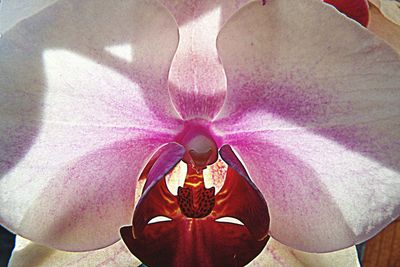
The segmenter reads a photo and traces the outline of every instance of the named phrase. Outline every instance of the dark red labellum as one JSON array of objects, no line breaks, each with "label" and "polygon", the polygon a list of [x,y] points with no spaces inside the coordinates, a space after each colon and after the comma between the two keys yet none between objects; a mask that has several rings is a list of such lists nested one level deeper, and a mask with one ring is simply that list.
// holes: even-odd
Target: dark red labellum
[{"label": "dark red labellum", "polygon": [[[121,235],[129,250],[147,266],[244,266],[252,260],[262,251],[268,240],[269,218],[267,204],[259,191],[251,181],[240,162],[228,145],[219,150],[222,157],[229,165],[224,184],[216,195],[214,187],[206,189],[201,179],[203,175],[188,165],[188,172],[184,186],[179,188],[177,197],[169,191],[165,177],[154,177],[152,173],[160,173],[152,170],[159,160],[163,161],[167,155],[163,154],[156,160],[153,167],[147,171],[147,181],[141,198],[136,207],[133,217],[133,225],[121,228]],[[148,224],[152,219],[160,216],[166,217],[171,220]],[[218,219],[230,217],[241,223],[221,221]]]}]

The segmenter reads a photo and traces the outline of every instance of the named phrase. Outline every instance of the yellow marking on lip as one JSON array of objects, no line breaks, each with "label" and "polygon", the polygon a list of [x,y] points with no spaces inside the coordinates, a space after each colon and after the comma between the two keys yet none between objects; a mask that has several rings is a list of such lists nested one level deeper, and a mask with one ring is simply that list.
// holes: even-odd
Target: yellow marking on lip
[{"label": "yellow marking on lip", "polygon": [[163,198],[167,203],[172,204],[176,203],[175,202],[175,200],[173,199],[163,197],[165,198]]},{"label": "yellow marking on lip", "polygon": [[187,182],[186,180],[185,185],[187,185],[193,187],[197,187],[201,185],[202,183],[203,185],[202,181],[192,182]]}]

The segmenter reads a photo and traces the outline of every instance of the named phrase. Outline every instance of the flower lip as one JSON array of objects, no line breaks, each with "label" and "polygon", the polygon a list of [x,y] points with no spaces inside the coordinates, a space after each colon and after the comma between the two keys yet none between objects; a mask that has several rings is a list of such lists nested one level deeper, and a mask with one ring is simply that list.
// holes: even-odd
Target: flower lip
[{"label": "flower lip", "polygon": [[[152,185],[146,189],[138,203],[133,214],[132,225],[120,228],[121,236],[130,251],[144,263],[149,266],[191,266],[194,262],[199,263],[195,266],[244,266],[259,254],[268,241],[269,220],[268,207],[262,196],[243,171],[239,173],[235,169],[242,170],[236,165],[240,164],[227,146],[223,149],[225,157],[234,168],[228,167],[224,184],[220,191],[216,195],[213,187],[206,190],[202,174],[203,170],[198,171],[189,164],[184,186],[179,188],[177,197],[167,189],[166,175],[161,176],[159,171],[152,171],[153,168],[165,171],[170,168],[159,168],[168,161],[168,166],[172,166],[177,162],[169,160],[174,151],[178,156],[182,156],[184,152],[183,146],[173,143],[165,147],[151,169],[144,174]],[[159,223],[151,223],[161,217],[172,219]]]}]

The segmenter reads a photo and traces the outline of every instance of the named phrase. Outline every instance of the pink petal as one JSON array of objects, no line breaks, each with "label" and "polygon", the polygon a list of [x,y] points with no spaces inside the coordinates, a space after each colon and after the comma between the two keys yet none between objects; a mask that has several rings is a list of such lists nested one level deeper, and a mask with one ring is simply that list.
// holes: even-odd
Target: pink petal
[{"label": "pink petal", "polygon": [[211,1],[213,0],[199,1],[194,0],[186,1],[170,1],[164,0],[162,1],[174,16],[179,26],[179,33],[180,39],[178,48],[173,61],[169,75],[169,89],[173,103],[183,119],[200,118],[212,119],[220,109],[223,103],[226,92],[226,78],[216,47],[216,38],[221,28],[228,18],[247,1],[243,0],[236,1],[230,0]]},{"label": "pink petal", "polygon": [[334,9],[319,2],[307,0],[301,1],[271,0],[262,8],[254,4],[245,7],[226,24],[219,37],[219,51],[224,64],[228,82],[228,95],[223,109],[214,125],[217,133],[239,153],[248,169],[250,176],[264,195],[270,209],[271,223],[270,234],[283,243],[298,249],[315,252],[330,251],[346,247],[370,238],[399,215],[400,209],[400,142],[399,130],[400,100],[400,64],[398,55],[389,47],[357,24],[339,15]]},{"label": "pink petal", "polygon": [[132,211],[136,181],[149,156],[161,145],[169,141],[182,126],[168,99],[167,83],[168,71],[177,43],[177,29],[174,20],[165,9],[156,2],[138,3],[134,1],[113,2],[81,1],[60,1],[8,31],[0,40],[0,176],[0,222],[16,233],[43,244],[66,250],[87,250],[106,246],[117,240],[119,227],[130,221]]}]

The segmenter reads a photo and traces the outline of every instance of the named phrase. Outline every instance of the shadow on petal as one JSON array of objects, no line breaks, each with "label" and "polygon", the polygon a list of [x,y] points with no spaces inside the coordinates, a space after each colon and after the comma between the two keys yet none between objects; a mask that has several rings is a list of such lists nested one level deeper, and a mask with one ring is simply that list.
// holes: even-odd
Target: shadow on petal
[{"label": "shadow on petal", "polygon": [[353,231],[348,225],[337,202],[332,197],[330,189],[321,180],[318,173],[310,166],[299,158],[270,142],[258,139],[256,134],[241,135],[237,140],[230,143],[246,165],[251,178],[263,194],[268,204],[271,221],[270,226],[270,233],[272,237],[289,246],[308,251],[331,251],[344,244],[354,244],[355,238]]},{"label": "shadow on petal", "polygon": [[140,261],[131,254],[125,246],[122,241],[116,243],[103,249],[85,252],[68,252],[52,249],[30,241],[19,236],[16,237],[16,247],[10,260],[9,265],[11,267],[22,267],[39,266],[43,267],[64,266],[101,266],[124,267],[135,267],[140,265]]},{"label": "shadow on petal", "polygon": [[227,132],[265,131],[285,129],[285,125],[275,123],[275,120],[285,120],[295,128],[305,128],[334,141],[355,152],[375,160],[393,170],[400,171],[398,148],[398,131],[399,125],[396,119],[400,114],[399,103],[400,66],[398,55],[383,42],[355,23],[338,14],[333,8],[315,1],[290,3],[286,1],[269,1],[265,7],[260,8],[254,4],[247,5],[227,23],[218,38],[218,47],[228,78],[228,96],[218,118],[224,121],[218,127]]},{"label": "shadow on petal", "polygon": [[[66,241],[64,249],[78,250],[102,247],[116,241],[118,230],[114,234],[101,219],[113,223],[110,218],[121,221],[132,210],[129,201],[133,201],[133,191],[139,171],[154,148],[165,142],[166,133],[179,130],[180,122],[170,102],[167,84],[169,67],[178,42],[177,26],[170,14],[156,1],[141,2],[133,1],[112,2],[84,1],[74,1],[60,1],[23,21],[4,34],[0,41],[1,50],[0,100],[1,122],[0,162],[1,222],[14,231],[42,243],[47,243],[59,248]],[[104,48],[127,44],[131,47],[132,62]],[[145,137],[158,139],[148,147],[140,141],[143,128],[150,129]],[[135,152],[129,151],[133,144],[123,147],[125,140],[136,140]],[[114,100],[133,99],[129,108]],[[84,69],[85,73],[73,71],[82,69],[81,62],[92,68]],[[93,222],[101,227],[86,224],[79,226],[79,222]],[[79,238],[83,239],[82,247],[73,243]],[[121,179],[116,179],[125,171],[132,171]],[[63,79],[76,73],[76,80]],[[122,195],[107,194],[114,189]],[[56,51],[67,51],[66,58]],[[103,205],[109,205],[115,207],[102,210]],[[117,125],[122,118],[127,125]],[[102,239],[95,244],[94,236]],[[132,105],[136,110],[127,112]],[[55,86],[49,81],[49,77],[53,79]],[[95,74],[94,70],[106,71]],[[90,218],[89,214],[101,216]],[[114,147],[119,140],[123,143]]]},{"label": "shadow on petal", "polygon": [[25,41],[21,35],[12,32],[3,36],[0,40],[0,112],[1,116],[0,129],[0,178],[12,169],[27,152],[38,134],[41,124],[43,104],[43,100],[46,89],[46,83],[42,67],[43,65],[41,54],[41,49],[38,50],[33,44]]},{"label": "shadow on petal", "polygon": [[136,139],[131,141],[115,143],[85,155],[66,166],[48,182],[36,199],[31,203],[27,212],[20,223],[20,231],[22,235],[26,235],[39,242],[55,248],[72,251],[81,251],[102,248],[116,242],[119,238],[119,227],[130,222],[134,206],[134,197],[137,180],[142,167],[138,162],[145,161],[163,142],[156,139]]}]

